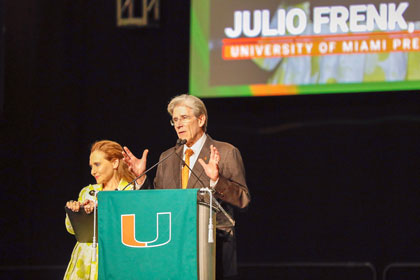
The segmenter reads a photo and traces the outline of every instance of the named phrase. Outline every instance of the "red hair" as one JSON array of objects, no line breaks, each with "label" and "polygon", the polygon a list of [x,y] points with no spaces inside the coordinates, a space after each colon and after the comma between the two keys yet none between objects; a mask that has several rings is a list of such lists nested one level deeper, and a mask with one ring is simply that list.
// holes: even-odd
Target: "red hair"
[{"label": "red hair", "polygon": [[104,153],[107,160],[110,161],[117,159],[119,160],[119,165],[117,170],[119,177],[127,181],[127,182],[131,182],[136,177],[129,170],[127,164],[123,160],[123,153],[122,155],[123,150],[122,146],[116,142],[108,140],[100,140],[93,143],[91,149],[91,154],[95,151],[100,151]]}]

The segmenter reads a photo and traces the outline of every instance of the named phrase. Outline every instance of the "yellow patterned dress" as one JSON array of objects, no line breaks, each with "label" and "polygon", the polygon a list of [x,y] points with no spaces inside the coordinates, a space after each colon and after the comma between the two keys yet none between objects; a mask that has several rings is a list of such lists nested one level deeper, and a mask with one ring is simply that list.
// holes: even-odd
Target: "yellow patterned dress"
[{"label": "yellow patterned dress", "polygon": [[[98,250],[95,251],[91,243],[83,243],[77,242],[74,248],[72,253],[71,258],[64,276],[64,280],[96,280],[98,276]],[[93,190],[98,191],[102,191],[102,184],[96,184],[94,185],[90,185],[85,187],[80,191],[78,199],[79,202],[83,202],[87,199],[94,201],[96,201],[96,197],[89,194],[89,192]],[[68,232],[74,235],[74,231],[72,227],[71,222],[66,214],[65,222],[66,228]],[[124,180],[121,180],[118,187],[118,190],[122,190],[128,183]],[[124,190],[132,190],[133,186],[131,185]],[[93,261],[93,254],[96,254],[96,261]]]}]

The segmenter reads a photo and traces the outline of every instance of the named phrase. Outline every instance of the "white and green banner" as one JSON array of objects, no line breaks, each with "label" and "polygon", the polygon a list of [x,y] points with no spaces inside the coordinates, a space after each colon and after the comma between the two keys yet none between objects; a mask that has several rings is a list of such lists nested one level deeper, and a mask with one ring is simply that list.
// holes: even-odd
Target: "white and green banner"
[{"label": "white and green banner", "polygon": [[154,190],[111,192],[99,192],[98,197],[98,214],[99,272],[98,279],[102,280],[121,279],[145,279],[149,280],[158,279],[197,279],[198,272],[197,267],[197,190],[192,189],[180,190]]}]

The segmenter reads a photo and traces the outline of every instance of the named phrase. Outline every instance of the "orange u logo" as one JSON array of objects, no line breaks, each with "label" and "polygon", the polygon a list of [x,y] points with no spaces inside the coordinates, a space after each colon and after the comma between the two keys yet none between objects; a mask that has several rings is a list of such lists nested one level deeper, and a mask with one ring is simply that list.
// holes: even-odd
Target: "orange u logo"
[{"label": "orange u logo", "polygon": [[135,214],[131,214],[121,215],[121,236],[122,242],[125,246],[132,247],[140,248],[151,247],[155,247],[162,246],[170,242],[171,238],[171,212],[160,212],[156,214],[156,236],[154,240],[148,241],[139,241],[136,239],[135,222]]}]

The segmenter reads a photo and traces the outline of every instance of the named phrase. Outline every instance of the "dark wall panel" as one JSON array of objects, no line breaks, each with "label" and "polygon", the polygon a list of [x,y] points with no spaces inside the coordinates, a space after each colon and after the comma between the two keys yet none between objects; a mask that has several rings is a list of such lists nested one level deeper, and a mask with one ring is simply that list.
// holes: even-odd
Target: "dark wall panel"
[{"label": "dark wall panel", "polygon": [[0,122],[3,118],[4,104],[4,35],[5,31],[4,22],[4,6],[3,1],[0,1]]}]

